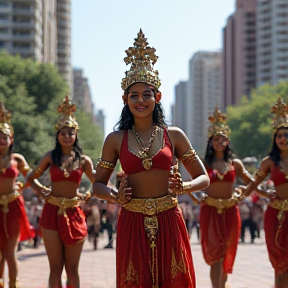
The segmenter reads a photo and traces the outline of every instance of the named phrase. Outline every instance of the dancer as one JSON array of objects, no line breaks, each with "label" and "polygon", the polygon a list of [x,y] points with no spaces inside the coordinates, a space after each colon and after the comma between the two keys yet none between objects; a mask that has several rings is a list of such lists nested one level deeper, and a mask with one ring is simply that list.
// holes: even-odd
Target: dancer
[{"label": "dancer", "polygon": [[275,116],[273,126],[273,143],[272,148],[268,156],[263,159],[258,170],[255,175],[255,181],[251,182],[244,192],[246,196],[250,195],[265,178],[270,174],[270,179],[274,182],[275,190],[269,190],[263,191],[263,195],[271,199],[265,214],[264,223],[265,237],[270,261],[275,271],[275,288],[284,288],[288,287],[288,204],[288,194],[287,196],[288,183],[288,105],[284,102],[282,98],[279,98],[272,108],[272,112]]},{"label": "dancer", "polygon": [[[126,64],[132,63],[130,70],[126,74],[121,86],[124,91],[123,100],[124,104],[117,131],[111,133],[106,139],[103,147],[102,154],[97,166],[93,191],[98,198],[121,204],[122,208],[118,219],[117,230],[116,255],[117,259],[117,288],[143,287],[148,288],[166,287],[195,288],[195,278],[188,234],[181,212],[177,205],[177,198],[171,194],[189,193],[206,188],[209,184],[209,179],[203,165],[185,134],[178,127],[167,127],[161,105],[161,93],[158,89],[160,85],[159,72],[152,69],[158,58],[155,54],[155,49],[150,47],[141,29],[132,47],[126,50],[127,56],[124,60]],[[192,177],[192,181],[183,183],[178,173],[171,175],[170,171],[173,164],[173,154],[181,160]],[[107,187],[108,181],[118,159],[120,160],[124,173],[121,179],[119,189]]]},{"label": "dancer", "polygon": [[229,137],[231,132],[226,122],[226,118],[216,106],[213,116],[208,117],[211,124],[208,129],[208,141],[204,163],[210,178],[210,185],[205,191],[206,196],[200,210],[200,225],[202,250],[204,258],[207,264],[211,266],[210,272],[210,276],[213,288],[224,288],[227,280],[227,274],[232,272],[234,262],[236,254],[241,225],[240,215],[237,204],[243,198],[239,193],[240,189],[236,194],[234,188],[236,176],[242,179],[246,185],[253,179],[245,169],[241,160],[233,158]]},{"label": "dancer", "polygon": [[4,270],[4,260],[7,263],[9,271],[9,288],[19,288],[17,279],[18,271],[15,252],[21,235],[21,239],[25,240],[30,238],[30,226],[24,205],[24,200],[20,192],[20,186],[15,182],[19,172],[25,177],[30,169],[25,159],[22,155],[12,152],[14,138],[13,137],[13,128],[11,124],[11,114],[7,111],[2,103],[0,103],[0,278],[0,287],[4,287],[4,282],[3,278]]},{"label": "dancer", "polygon": [[[64,266],[67,274],[67,287],[80,288],[78,269],[79,262],[83,244],[87,234],[87,229],[85,221],[85,216],[79,205],[80,200],[86,200],[89,196],[89,192],[83,195],[78,192],[79,186],[83,172],[85,173],[91,182],[93,182],[93,167],[91,159],[83,154],[78,142],[78,124],[72,113],[76,111],[76,106],[71,104],[67,95],[62,104],[58,106],[58,111],[61,115],[55,127],[57,132],[55,149],[44,155],[39,164],[28,177],[28,181],[33,189],[39,194],[46,198],[46,202],[44,206],[40,223],[42,235],[50,266],[49,287],[54,288],[62,287],[61,280],[62,271]],[[50,189],[41,185],[37,180],[50,166],[50,171],[52,188]]]}]

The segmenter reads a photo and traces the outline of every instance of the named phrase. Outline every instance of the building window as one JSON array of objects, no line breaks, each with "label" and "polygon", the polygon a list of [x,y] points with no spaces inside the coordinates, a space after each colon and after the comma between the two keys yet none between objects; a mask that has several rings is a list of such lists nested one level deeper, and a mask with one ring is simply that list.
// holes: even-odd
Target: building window
[{"label": "building window", "polygon": [[9,19],[8,14],[0,14],[0,20],[8,20]]},{"label": "building window", "polygon": [[8,34],[9,31],[8,28],[0,28],[0,34]]}]

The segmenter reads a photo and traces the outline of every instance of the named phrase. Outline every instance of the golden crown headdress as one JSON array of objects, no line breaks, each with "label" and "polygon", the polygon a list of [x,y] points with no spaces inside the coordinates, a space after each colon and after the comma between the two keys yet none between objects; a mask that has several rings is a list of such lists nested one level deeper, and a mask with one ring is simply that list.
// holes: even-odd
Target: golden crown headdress
[{"label": "golden crown headdress", "polygon": [[141,29],[136,39],[135,37],[134,47],[130,47],[125,51],[127,55],[124,59],[125,65],[131,64],[130,70],[125,72],[126,77],[122,79],[121,87],[125,92],[128,87],[134,83],[140,82],[147,83],[152,85],[158,89],[161,85],[161,82],[158,76],[158,71],[153,69],[154,64],[156,63],[158,58],[155,54],[156,49],[148,46],[147,38],[146,38]]},{"label": "golden crown headdress", "polygon": [[221,135],[226,137],[229,138],[231,131],[229,127],[226,123],[226,116],[223,114],[221,112],[218,108],[216,105],[215,110],[212,116],[209,116],[208,120],[209,120],[211,124],[208,128],[208,138],[209,138],[215,135]]},{"label": "golden crown headdress", "polygon": [[280,97],[271,108],[271,112],[274,114],[275,114],[272,125],[274,130],[276,131],[278,129],[282,127],[288,127],[288,108],[287,104],[282,100],[284,99]]},{"label": "golden crown headdress", "polygon": [[4,104],[0,102],[0,131],[5,134],[9,136],[12,136],[13,134],[13,128],[11,122],[11,117],[12,117],[11,113],[6,110]]},{"label": "golden crown headdress", "polygon": [[62,114],[59,118],[55,126],[55,129],[58,131],[65,127],[68,127],[73,128],[77,130],[79,129],[79,127],[75,117],[74,116],[74,111],[75,113],[77,107],[76,106],[75,104],[72,104],[68,96],[66,96],[62,103],[57,108],[58,113],[61,114]]}]

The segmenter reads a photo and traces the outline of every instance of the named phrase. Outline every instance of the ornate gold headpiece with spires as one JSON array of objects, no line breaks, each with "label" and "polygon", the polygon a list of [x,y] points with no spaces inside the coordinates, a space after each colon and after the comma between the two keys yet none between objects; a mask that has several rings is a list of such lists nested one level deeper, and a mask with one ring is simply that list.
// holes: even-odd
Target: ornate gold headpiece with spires
[{"label": "ornate gold headpiece with spires", "polygon": [[282,127],[288,127],[288,108],[287,104],[282,100],[284,99],[280,97],[271,108],[271,112],[276,115],[274,117],[272,127],[273,125],[274,132],[278,129]]},{"label": "ornate gold headpiece with spires", "polygon": [[11,113],[6,110],[4,104],[0,102],[0,131],[5,134],[9,136],[12,136],[13,134],[13,128],[11,122],[11,117],[12,117]]},{"label": "ornate gold headpiece with spires", "polygon": [[59,118],[55,126],[55,129],[58,131],[65,127],[68,127],[73,128],[77,130],[79,129],[79,127],[75,117],[74,118],[74,113],[76,110],[76,105],[71,103],[68,96],[66,96],[62,103],[57,108],[58,113],[61,114],[62,114]]},{"label": "ornate gold headpiece with spires", "polygon": [[141,29],[136,39],[135,37],[134,47],[130,47],[125,51],[127,55],[124,59],[125,65],[131,64],[130,70],[125,72],[126,77],[122,79],[121,88],[125,91],[128,87],[134,83],[140,82],[147,83],[152,85],[158,89],[161,85],[161,82],[158,76],[158,71],[153,69],[154,64],[156,63],[158,58],[155,54],[156,49],[148,46],[147,38],[146,38]]},{"label": "ornate gold headpiece with spires", "polygon": [[208,138],[209,138],[215,135],[221,135],[226,137],[229,138],[231,131],[229,127],[226,123],[226,116],[223,114],[221,112],[218,108],[216,105],[215,110],[212,116],[209,116],[208,120],[209,120],[211,124],[208,129]]}]

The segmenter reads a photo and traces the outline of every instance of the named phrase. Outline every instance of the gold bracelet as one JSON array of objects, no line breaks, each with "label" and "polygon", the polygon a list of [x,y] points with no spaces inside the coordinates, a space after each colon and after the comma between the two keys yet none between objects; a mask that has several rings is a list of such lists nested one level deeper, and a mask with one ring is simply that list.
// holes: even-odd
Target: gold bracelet
[{"label": "gold bracelet", "polygon": [[99,166],[105,169],[109,169],[114,170],[115,166],[113,163],[103,160],[100,158],[97,163],[96,166],[97,167]]},{"label": "gold bracelet", "polygon": [[37,167],[35,169],[34,167],[34,172],[36,177],[40,177],[43,173],[43,170],[41,168]]},{"label": "gold bracelet", "polygon": [[266,174],[265,172],[261,170],[257,170],[255,173],[256,176],[260,176],[259,177],[264,179],[266,177],[265,173]]},{"label": "gold bracelet", "polygon": [[191,147],[188,151],[183,154],[180,160],[183,162],[186,162],[188,165],[191,161],[192,162],[199,159],[199,157],[193,147]]},{"label": "gold bracelet", "polygon": [[184,182],[182,185],[182,190],[187,190],[192,188],[192,184],[190,180],[189,182]]}]

